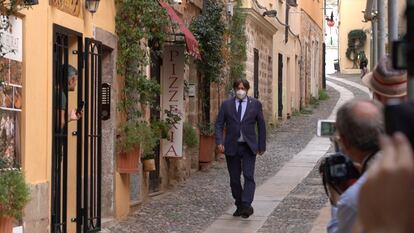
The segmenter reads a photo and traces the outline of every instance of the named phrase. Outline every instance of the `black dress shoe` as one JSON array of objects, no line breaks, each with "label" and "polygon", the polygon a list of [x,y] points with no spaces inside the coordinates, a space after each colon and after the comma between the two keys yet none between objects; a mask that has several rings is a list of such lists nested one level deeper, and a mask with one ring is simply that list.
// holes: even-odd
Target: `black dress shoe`
[{"label": "black dress shoe", "polygon": [[241,213],[241,217],[244,218],[249,218],[249,216],[251,216],[254,212],[254,210],[252,206],[248,207],[243,207]]},{"label": "black dress shoe", "polygon": [[234,216],[236,217],[241,216],[242,208],[243,207],[237,207],[236,211],[233,213],[233,217]]}]

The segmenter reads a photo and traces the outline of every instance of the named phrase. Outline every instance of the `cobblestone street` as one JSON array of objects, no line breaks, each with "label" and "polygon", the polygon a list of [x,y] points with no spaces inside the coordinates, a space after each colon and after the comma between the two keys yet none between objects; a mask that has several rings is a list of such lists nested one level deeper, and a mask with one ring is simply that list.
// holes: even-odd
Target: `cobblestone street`
[{"label": "cobblestone street", "polygon": [[[128,233],[132,232],[149,233],[185,233],[202,232],[233,205],[230,192],[228,175],[224,161],[217,161],[206,171],[201,171],[194,174],[186,181],[161,195],[152,198],[143,204],[125,220],[108,222],[104,224],[105,228],[102,232]],[[327,92],[330,98],[317,104],[315,108],[293,114],[292,118],[280,125],[269,130],[267,153],[257,159],[256,170],[256,183],[258,187],[275,174],[295,155],[301,151],[316,134],[316,123],[318,119],[325,119],[330,115],[340,96],[339,92],[328,85]],[[285,197],[267,219],[258,232],[305,233],[310,232],[314,222],[322,208],[328,203],[317,170],[313,169],[306,178]],[[350,91],[357,97],[368,97],[367,93],[356,87],[360,82],[359,77],[348,76],[344,77],[336,77],[340,80],[345,78],[352,83],[346,83],[333,79],[327,80]]]}]

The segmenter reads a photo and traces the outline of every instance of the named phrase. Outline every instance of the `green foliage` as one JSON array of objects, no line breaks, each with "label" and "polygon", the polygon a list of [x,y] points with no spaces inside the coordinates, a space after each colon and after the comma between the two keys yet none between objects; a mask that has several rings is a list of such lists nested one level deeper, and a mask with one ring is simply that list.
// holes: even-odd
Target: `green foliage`
[{"label": "green foliage", "polygon": [[189,148],[196,148],[199,142],[197,134],[193,127],[189,124],[188,123],[184,123],[183,136],[183,140],[185,145]]},{"label": "green foliage", "polygon": [[199,126],[200,134],[202,135],[209,136],[213,136],[215,132],[214,125],[212,123],[208,123],[204,122],[202,123],[200,123]]},{"label": "green foliage", "polygon": [[1,156],[0,161],[0,216],[8,216],[13,217],[17,219],[21,218],[23,208],[29,200],[30,194],[29,188],[25,181],[24,177],[20,169],[16,168],[12,168],[12,162]]},{"label": "green foliage", "polygon": [[367,39],[367,37],[364,31],[360,29],[356,29],[349,32],[348,37],[348,47],[346,53],[346,57],[353,62],[353,68],[357,68],[358,66],[357,67],[358,56],[362,56],[362,52],[364,57],[365,57],[364,47]]},{"label": "green foliage", "polygon": [[27,9],[31,7],[30,5],[27,5],[25,0],[12,0],[8,1],[4,0],[0,0],[0,11],[1,15],[7,15],[5,16],[14,15],[19,11],[23,9]]},{"label": "green foliage", "polygon": [[320,103],[318,98],[316,98],[312,96],[310,100],[310,105],[312,105],[312,107],[317,107],[319,104]]},{"label": "green foliage", "polygon": [[[171,122],[158,121],[154,120],[150,124],[142,120],[142,110],[149,106],[158,110],[159,108],[157,101],[160,91],[160,86],[158,82],[146,76],[146,69],[150,62],[150,49],[157,49],[161,48],[166,36],[165,30],[169,20],[165,10],[159,5],[158,1],[138,0],[116,0],[117,13],[116,20],[116,30],[118,37],[118,74],[124,77],[125,81],[122,91],[123,96],[118,109],[126,113],[127,119],[120,127],[120,136],[118,149],[122,151],[128,151],[134,148],[137,144],[141,144],[145,154],[153,153],[153,149],[159,139],[160,135],[165,135],[171,125]],[[151,48],[147,47],[151,44]]]},{"label": "green foliage", "polygon": [[319,91],[319,100],[323,101],[324,100],[328,100],[329,98],[329,96],[326,90],[324,89],[323,89]]},{"label": "green foliage", "polygon": [[153,153],[153,148],[157,145],[158,141],[158,136],[148,122],[144,121],[132,122],[134,121],[128,121],[122,125],[121,125],[119,138],[119,142],[117,143],[118,151],[125,151],[125,152],[133,150],[138,143],[140,143],[142,149],[144,154],[148,154]]},{"label": "green foliage", "polygon": [[200,85],[200,90],[202,90],[200,94],[202,113],[202,124],[210,124],[210,83],[219,81],[225,62],[222,51],[224,42],[225,24],[223,20],[223,14],[224,6],[221,1],[207,1],[203,10],[203,14],[195,18],[189,27],[199,42],[202,59],[197,61],[197,68],[202,77]]},{"label": "green foliage", "polygon": [[202,56],[202,60],[197,61],[197,67],[199,71],[203,75],[203,79],[211,82],[215,82],[219,79],[224,63],[222,56],[223,40],[225,29],[225,24],[222,16],[224,7],[221,1],[207,1],[203,14],[194,19],[190,27],[192,32],[193,32],[199,43]]},{"label": "green foliage", "polygon": [[247,58],[246,49],[247,40],[245,32],[245,23],[246,15],[242,11],[241,4],[242,6],[241,0],[237,0],[234,10],[234,14],[231,20],[229,32],[230,32],[230,59],[229,63],[230,67],[230,78],[229,83],[232,84],[236,80],[245,77],[245,63]]}]

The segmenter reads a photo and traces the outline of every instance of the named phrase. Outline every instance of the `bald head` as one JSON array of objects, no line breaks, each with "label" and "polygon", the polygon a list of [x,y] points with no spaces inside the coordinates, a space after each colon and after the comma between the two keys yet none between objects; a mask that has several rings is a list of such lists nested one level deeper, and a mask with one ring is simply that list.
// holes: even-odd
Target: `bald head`
[{"label": "bald head", "polygon": [[383,131],[383,117],[381,105],[370,100],[361,100],[355,99],[346,103],[338,110],[337,114],[336,127],[341,137],[347,141],[350,146],[362,152],[376,152],[379,148],[379,136]]}]

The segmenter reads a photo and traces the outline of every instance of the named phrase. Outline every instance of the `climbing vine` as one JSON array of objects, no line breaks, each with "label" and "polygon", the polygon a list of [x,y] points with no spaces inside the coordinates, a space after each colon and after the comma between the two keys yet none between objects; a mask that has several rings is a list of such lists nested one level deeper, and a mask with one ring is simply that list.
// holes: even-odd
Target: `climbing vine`
[{"label": "climbing vine", "polygon": [[356,29],[349,32],[348,37],[348,47],[346,53],[346,57],[353,62],[353,68],[357,68],[358,66],[358,57],[366,57],[365,55],[364,48],[367,37],[364,31],[360,29]]},{"label": "climbing vine", "polygon": [[0,11],[1,15],[8,16],[16,14],[19,11],[23,9],[27,9],[31,7],[28,1],[26,0],[0,0]]},{"label": "climbing vine", "polygon": [[225,62],[222,56],[222,51],[225,31],[226,27],[223,18],[223,13],[224,7],[221,1],[207,1],[203,10],[203,14],[195,18],[191,24],[190,28],[199,42],[202,60],[197,61],[197,68],[202,76],[202,80],[200,88],[201,92],[202,116],[202,125],[200,128],[202,134],[211,134],[210,119],[210,83],[218,81],[222,73],[222,70]]},{"label": "climbing vine", "polygon": [[160,85],[155,81],[148,77],[147,78],[146,69],[150,62],[150,54],[151,50],[160,50],[167,35],[165,31],[169,21],[165,10],[159,5],[158,1],[138,0],[116,0],[117,13],[116,20],[116,30],[118,37],[118,74],[124,78],[124,86],[122,90],[122,97],[119,109],[127,115],[126,120],[120,127],[120,139],[117,145],[121,151],[127,151],[133,149],[139,142],[143,148],[145,153],[151,153],[160,135],[159,130],[166,129],[158,124],[151,124],[143,119],[143,112],[147,106],[159,109],[156,102],[160,92]]},{"label": "climbing vine", "polygon": [[247,40],[245,30],[245,23],[246,15],[242,11],[241,4],[242,6],[241,0],[237,0],[234,10],[234,14],[230,22],[230,27],[229,31],[230,35],[230,59],[229,63],[230,69],[230,79],[229,81],[230,85],[236,80],[245,77],[245,64],[247,57],[246,50],[246,46]]}]

